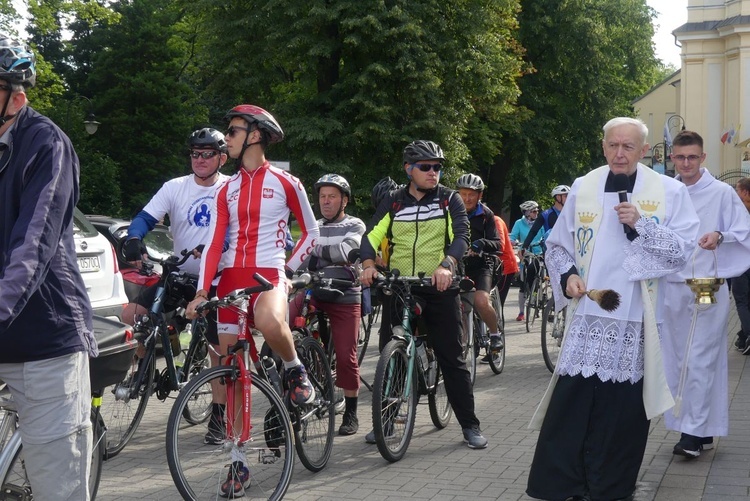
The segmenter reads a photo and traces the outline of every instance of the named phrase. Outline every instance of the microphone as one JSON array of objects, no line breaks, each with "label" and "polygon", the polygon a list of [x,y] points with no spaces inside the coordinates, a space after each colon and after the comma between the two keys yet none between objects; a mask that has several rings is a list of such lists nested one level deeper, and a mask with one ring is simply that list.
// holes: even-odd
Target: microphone
[{"label": "microphone", "polygon": [[[619,203],[628,202],[627,196],[627,192],[629,184],[629,179],[627,174],[622,173],[613,175],[613,186],[618,195]],[[628,234],[631,230],[627,224],[623,224],[625,234]]]}]

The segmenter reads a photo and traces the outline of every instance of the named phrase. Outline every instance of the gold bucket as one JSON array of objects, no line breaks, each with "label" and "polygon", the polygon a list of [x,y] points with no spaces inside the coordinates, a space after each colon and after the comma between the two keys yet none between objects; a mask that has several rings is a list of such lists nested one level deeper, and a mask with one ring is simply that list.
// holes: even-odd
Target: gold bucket
[{"label": "gold bucket", "polygon": [[[718,265],[715,251],[713,251],[716,273],[713,278],[698,278],[686,279],[686,284],[688,285],[695,295],[695,304],[716,304],[715,292],[716,294],[725,280],[717,277],[718,273]],[[694,267],[695,261],[695,253],[693,259],[693,278],[695,275]]]}]

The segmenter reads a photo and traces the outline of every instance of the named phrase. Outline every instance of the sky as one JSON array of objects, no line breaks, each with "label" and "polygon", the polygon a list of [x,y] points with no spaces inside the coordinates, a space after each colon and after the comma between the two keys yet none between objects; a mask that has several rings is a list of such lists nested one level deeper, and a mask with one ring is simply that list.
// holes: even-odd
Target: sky
[{"label": "sky", "polygon": [[658,17],[654,20],[655,32],[654,41],[656,52],[656,57],[663,60],[666,63],[670,63],[677,68],[681,67],[680,58],[680,48],[675,45],[674,36],[670,33],[678,27],[687,22],[687,0],[647,0],[648,5],[657,11]]}]

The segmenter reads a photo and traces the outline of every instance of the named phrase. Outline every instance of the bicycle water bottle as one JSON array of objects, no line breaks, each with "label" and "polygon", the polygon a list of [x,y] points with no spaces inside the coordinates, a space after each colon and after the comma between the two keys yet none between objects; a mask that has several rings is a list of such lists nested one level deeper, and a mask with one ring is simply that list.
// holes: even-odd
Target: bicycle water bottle
[{"label": "bicycle water bottle", "polygon": [[190,344],[192,337],[192,323],[188,323],[182,332],[180,332],[178,340],[179,340],[179,349],[177,352],[173,353],[176,367],[182,367],[186,358],[185,354]]},{"label": "bicycle water bottle", "polygon": [[428,365],[428,369],[426,378],[427,382],[429,388],[433,388],[436,383],[437,373],[437,361],[433,349],[429,348],[426,353],[429,361]]}]

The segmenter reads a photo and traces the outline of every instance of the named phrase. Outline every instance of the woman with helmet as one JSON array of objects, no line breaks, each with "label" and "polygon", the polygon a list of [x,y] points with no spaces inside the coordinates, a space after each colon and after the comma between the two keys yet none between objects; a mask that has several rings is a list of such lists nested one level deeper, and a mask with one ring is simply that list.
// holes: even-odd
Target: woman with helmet
[{"label": "woman with helmet", "polygon": [[553,227],[564,205],[571,187],[564,185],[559,185],[552,189],[551,194],[554,200],[553,206],[542,212],[540,216],[535,221],[523,242],[521,252],[525,252],[531,246],[539,231],[543,228],[542,239],[546,236]]},{"label": "woman with helmet", "polygon": [[[275,285],[273,289],[253,296],[250,306],[255,327],[261,332],[269,346],[284,361],[292,402],[297,405],[311,402],[315,397],[315,391],[308,379],[306,370],[297,356],[287,318],[287,276],[300,266],[304,257],[311,253],[319,236],[318,226],[303,185],[296,177],[270,164],[265,157],[266,147],[284,140],[284,133],[275,118],[265,110],[252,104],[242,104],[231,109],[225,117],[229,122],[226,137],[228,155],[236,160],[237,172],[219,189],[214,202],[216,213],[211,219],[208,238],[202,261],[196,298],[188,305],[187,316],[194,317],[196,307],[208,298],[208,293],[221,261],[224,267],[217,287],[217,296],[223,296],[234,290],[258,285],[252,275],[257,272]],[[226,481],[221,486],[222,496],[240,497],[249,479],[249,471],[242,460],[232,462]],[[218,311],[218,327],[221,354],[236,342],[238,316],[226,308]],[[290,213],[294,214],[301,231],[301,236],[287,262],[285,250],[287,230]],[[230,240],[225,252],[225,237]]]},{"label": "woman with helmet", "polygon": [[25,43],[0,35],[0,139],[5,149],[0,166],[0,212],[2,219],[0,226],[0,330],[0,377],[10,390],[19,418],[18,425],[23,446],[24,463],[35,499],[89,500],[88,483],[92,450],[92,432],[90,416],[91,392],[89,381],[89,357],[97,354],[92,323],[92,307],[79,271],[75,251],[73,213],[79,198],[79,160],[69,139],[54,123],[27,105],[27,90],[34,86],[36,78],[35,55]]},{"label": "woman with helmet", "polygon": [[[523,216],[514,223],[510,236],[515,245],[519,245],[526,240],[530,230],[538,218],[539,206],[537,202],[530,200],[522,203],[520,206]],[[515,319],[520,322],[525,320],[524,310],[525,300],[525,291],[528,285],[532,283],[538,271],[535,267],[525,266],[522,265],[523,286],[519,292],[519,314]],[[534,254],[542,254],[542,249],[540,243],[542,238],[542,234],[537,234],[533,239],[530,246],[531,250]],[[521,249],[521,255],[523,255],[523,249]]]},{"label": "woman with helmet", "polygon": [[[403,152],[403,167],[409,183],[385,196],[375,213],[372,227],[362,242],[361,255],[363,267],[360,277],[363,286],[370,286],[377,274],[375,266],[376,250],[385,237],[389,239],[391,251],[387,265],[392,269],[398,268],[403,275],[416,275],[423,272],[432,279],[432,287],[419,287],[412,291],[424,301],[423,318],[427,325],[427,332],[444,378],[447,395],[462,429],[464,441],[473,449],[485,448],[488,442],[482,434],[474,407],[474,398],[470,375],[462,356],[462,322],[458,288],[453,281],[456,269],[468,247],[468,221],[463,203],[458,193],[439,184],[442,163],[445,159],[442,148],[432,141],[418,140],[406,146]],[[382,323],[391,325],[397,315],[390,314],[387,319],[384,309]],[[374,433],[370,432],[364,439],[369,443],[375,443]]]},{"label": "woman with helmet", "polygon": [[[360,219],[346,214],[345,209],[351,197],[351,190],[348,181],[338,174],[325,174],[315,183],[314,188],[317,194],[322,218],[317,221],[321,235],[307,260],[302,264],[302,268],[322,272],[324,277],[356,281],[356,273],[348,261],[349,252],[360,247],[361,239],[365,232],[365,223]],[[352,435],[358,431],[357,403],[360,377],[357,355],[357,345],[361,316],[362,288],[358,285],[342,291],[344,295],[330,294],[317,289],[313,291],[312,303],[318,310],[326,313],[329,321],[328,332],[333,343],[336,355],[336,386],[344,390],[345,409],[338,435]],[[304,294],[299,294],[289,303],[289,319],[299,316]]]},{"label": "woman with helmet", "polygon": [[470,229],[470,246],[464,259],[465,275],[474,281],[476,291],[474,295],[474,306],[489,329],[491,342],[483,361],[489,363],[491,353],[499,353],[504,347],[500,331],[500,325],[495,310],[490,302],[490,292],[497,282],[498,278],[498,254],[501,249],[501,242],[495,223],[494,214],[488,206],[480,201],[485,187],[482,180],[477,174],[467,173],[459,177],[456,186],[466,208]]}]

